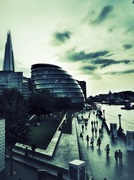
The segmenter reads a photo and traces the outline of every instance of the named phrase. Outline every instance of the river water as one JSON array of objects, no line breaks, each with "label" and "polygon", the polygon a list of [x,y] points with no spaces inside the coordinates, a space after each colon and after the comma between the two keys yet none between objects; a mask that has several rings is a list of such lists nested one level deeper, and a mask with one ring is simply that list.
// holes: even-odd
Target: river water
[{"label": "river water", "polygon": [[121,125],[123,129],[125,134],[126,134],[126,131],[129,130],[134,131],[134,110],[122,110],[121,107],[123,106],[117,105],[111,105],[101,104],[101,107],[102,113],[104,109],[104,112],[106,121],[110,128],[110,123],[117,123],[117,129],[119,126],[119,118],[118,116],[120,113],[121,117]]}]

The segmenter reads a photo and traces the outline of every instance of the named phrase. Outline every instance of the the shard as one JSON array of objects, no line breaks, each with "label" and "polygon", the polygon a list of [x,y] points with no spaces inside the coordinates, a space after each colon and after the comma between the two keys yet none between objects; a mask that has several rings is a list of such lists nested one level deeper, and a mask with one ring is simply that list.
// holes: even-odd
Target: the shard
[{"label": "the shard", "polygon": [[14,59],[12,47],[11,35],[10,30],[7,34],[7,39],[5,47],[4,62],[3,67],[3,71],[9,71],[14,72],[15,71],[14,68]]}]

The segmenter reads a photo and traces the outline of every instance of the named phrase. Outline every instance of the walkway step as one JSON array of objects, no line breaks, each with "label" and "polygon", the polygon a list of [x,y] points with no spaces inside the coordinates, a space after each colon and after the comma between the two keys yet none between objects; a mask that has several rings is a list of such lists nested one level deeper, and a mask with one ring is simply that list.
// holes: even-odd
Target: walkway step
[{"label": "walkway step", "polygon": [[64,169],[61,167],[56,166],[47,162],[43,161],[43,159],[39,158],[41,159],[37,158],[34,158],[30,156],[25,160],[25,158],[23,154],[13,151],[13,159],[16,161],[31,167],[37,170],[43,169],[44,171],[45,169],[45,172],[54,176],[57,176],[58,172],[60,172],[60,170],[63,174],[64,179],[67,179],[68,175],[68,170]]}]

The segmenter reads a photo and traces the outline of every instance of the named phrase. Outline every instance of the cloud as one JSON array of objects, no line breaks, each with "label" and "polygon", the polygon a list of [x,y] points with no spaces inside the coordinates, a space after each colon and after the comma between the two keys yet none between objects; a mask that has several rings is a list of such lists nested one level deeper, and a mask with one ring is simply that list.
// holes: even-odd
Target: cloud
[{"label": "cloud", "polygon": [[113,10],[113,6],[107,6],[103,7],[103,8],[98,16],[92,23],[95,24],[99,24],[106,20],[106,19],[110,17],[110,14]]},{"label": "cloud", "polygon": [[100,65],[101,68],[103,68],[107,67],[111,65],[118,64],[129,64],[133,61],[129,60],[121,60],[119,61],[111,59],[96,59],[91,62],[96,65]]},{"label": "cloud", "polygon": [[132,45],[130,44],[125,44],[124,43],[123,48],[127,50],[127,49],[131,49],[132,47]]},{"label": "cloud", "polygon": [[89,72],[96,70],[98,68],[95,66],[88,65],[87,66],[83,66],[80,68],[82,71],[86,71],[88,72],[91,71]]},{"label": "cloud", "polygon": [[91,59],[98,58],[103,56],[104,57],[109,55],[109,51],[105,50],[104,51],[100,51],[89,53],[84,52],[86,51],[75,52],[75,49],[73,49],[68,51],[67,51],[65,55],[66,56],[68,60],[74,61],[78,61]]},{"label": "cloud", "polygon": [[60,45],[64,43],[71,38],[72,33],[69,31],[65,31],[63,32],[55,32],[53,33],[53,37],[52,44],[55,45]]},{"label": "cloud", "polygon": [[130,70],[119,71],[115,71],[104,73],[105,74],[116,75],[120,75],[124,74],[122,75],[129,74],[134,74],[134,69],[128,69]]},{"label": "cloud", "polygon": [[112,10],[113,12],[114,7],[112,6],[104,6],[101,10],[99,14],[97,15],[96,16],[97,13],[98,12],[93,10],[88,13],[82,20],[82,22],[89,22],[87,23],[97,25],[103,22],[110,17]]}]

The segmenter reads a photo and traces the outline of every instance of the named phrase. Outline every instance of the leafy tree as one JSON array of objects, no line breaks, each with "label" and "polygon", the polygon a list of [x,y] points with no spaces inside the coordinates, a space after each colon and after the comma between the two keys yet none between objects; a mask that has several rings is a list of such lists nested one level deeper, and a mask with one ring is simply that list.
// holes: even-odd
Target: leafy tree
[{"label": "leafy tree", "polygon": [[28,107],[27,102],[23,97],[21,93],[15,89],[5,89],[2,94],[0,98],[1,99],[0,108],[0,112],[4,119],[5,119],[6,129],[6,143],[8,144],[11,140],[11,135],[12,137],[12,143],[14,144],[17,142],[24,143],[28,141],[29,139],[29,128],[26,124],[28,121],[27,115],[28,111]]},{"label": "leafy tree", "polygon": [[55,103],[55,109],[58,110],[69,110],[71,107],[71,100],[67,97],[58,97],[60,98],[56,98]]},{"label": "leafy tree", "polygon": [[52,111],[53,113],[54,105],[53,106],[55,99],[53,95],[47,90],[43,90],[41,91],[37,91],[34,93],[29,97],[29,101],[30,113],[35,114],[38,116],[38,119],[40,115],[45,114],[50,114]]}]

